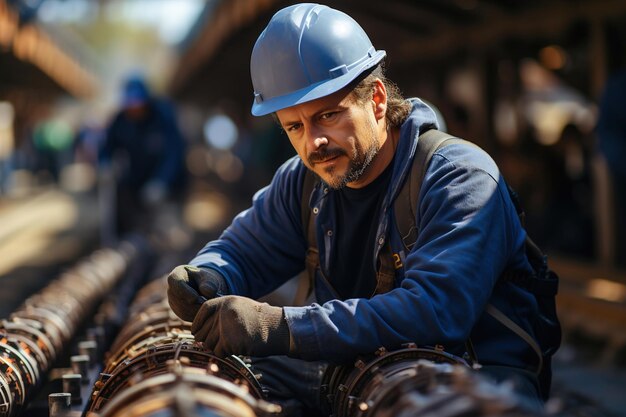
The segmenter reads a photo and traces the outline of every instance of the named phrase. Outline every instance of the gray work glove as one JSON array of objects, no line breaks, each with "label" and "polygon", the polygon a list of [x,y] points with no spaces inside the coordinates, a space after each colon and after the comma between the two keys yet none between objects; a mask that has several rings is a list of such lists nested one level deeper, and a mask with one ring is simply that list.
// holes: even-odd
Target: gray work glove
[{"label": "gray work glove", "polygon": [[176,267],[167,277],[168,286],[167,293],[169,305],[177,316],[186,321],[192,321],[203,303],[208,299],[212,299],[223,295],[228,294],[228,287],[225,280],[221,274],[212,269],[204,269],[189,265],[182,265]]},{"label": "gray work glove", "polygon": [[290,332],[281,307],[272,306],[266,303],[261,303],[245,297],[235,296],[226,296],[206,301],[201,307],[193,321],[191,330],[196,340],[203,342],[205,348],[211,350],[218,356],[237,355],[258,356],[285,355],[289,353],[290,347]]}]

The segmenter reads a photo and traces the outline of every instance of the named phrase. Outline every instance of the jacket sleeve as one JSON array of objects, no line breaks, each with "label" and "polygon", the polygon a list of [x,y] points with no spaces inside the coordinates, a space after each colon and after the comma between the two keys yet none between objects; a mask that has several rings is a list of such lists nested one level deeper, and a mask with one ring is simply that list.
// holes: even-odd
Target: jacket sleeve
[{"label": "jacket sleeve", "polygon": [[524,235],[504,184],[494,163],[486,153],[466,146],[451,145],[443,148],[433,155],[421,189],[418,218],[419,238],[405,262],[405,276],[400,287],[385,294],[368,299],[333,300],[322,305],[285,308],[286,316],[299,355],[304,359],[349,360],[358,354],[368,354],[383,346],[390,349],[397,348],[408,341],[423,345],[456,345],[464,342],[483,311],[498,277],[509,261],[523,246]]},{"label": "jacket sleeve", "polygon": [[257,192],[253,198],[252,206],[238,215],[218,239],[207,244],[190,263],[199,266],[216,269],[226,278],[231,294],[257,298],[267,294],[298,273],[303,269],[306,243],[302,230],[300,208],[302,182],[306,168],[302,164],[297,156],[289,160],[278,169],[270,185]]}]

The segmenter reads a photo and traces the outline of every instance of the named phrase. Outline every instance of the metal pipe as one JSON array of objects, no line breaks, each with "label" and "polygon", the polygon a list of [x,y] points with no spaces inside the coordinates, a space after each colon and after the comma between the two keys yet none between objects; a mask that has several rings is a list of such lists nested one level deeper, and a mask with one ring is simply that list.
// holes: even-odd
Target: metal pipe
[{"label": "metal pipe", "polygon": [[[69,346],[76,331],[123,275],[128,266],[140,253],[137,246],[139,242],[124,242],[116,249],[109,248],[97,250],[64,273],[38,293],[31,296],[7,319],[0,321],[0,417],[12,417],[18,415],[37,390],[53,364]],[[82,357],[75,361],[76,370],[81,374],[63,376],[64,389],[69,390],[75,403],[81,400],[80,387],[84,366]],[[92,364],[97,360],[94,352],[97,348],[95,341],[87,341],[78,346],[80,351],[89,355]],[[61,403],[64,395],[50,397],[55,410],[62,410]]]},{"label": "metal pipe", "polygon": [[250,417],[275,415],[281,410],[280,406],[263,401],[263,391],[256,377],[244,362],[238,357],[219,358],[196,343],[190,331],[191,323],[183,321],[174,315],[165,298],[165,277],[161,277],[145,286],[139,291],[129,309],[130,320],[120,331],[107,354],[103,372],[94,387],[87,415],[91,417],[150,416],[197,416],[210,415]]}]

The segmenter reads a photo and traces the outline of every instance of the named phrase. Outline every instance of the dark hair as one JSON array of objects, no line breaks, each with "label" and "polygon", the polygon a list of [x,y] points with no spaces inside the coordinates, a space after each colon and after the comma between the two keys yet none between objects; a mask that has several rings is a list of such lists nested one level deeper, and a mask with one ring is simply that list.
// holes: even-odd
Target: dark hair
[{"label": "dark hair", "polygon": [[386,77],[384,73],[384,66],[382,62],[372,70],[359,77],[353,84],[357,84],[352,88],[352,93],[358,103],[364,103],[371,99],[376,79],[380,79],[385,86],[387,93],[387,106],[386,119],[389,126],[396,127],[401,125],[406,119],[410,113],[412,106],[402,95],[397,85]]}]

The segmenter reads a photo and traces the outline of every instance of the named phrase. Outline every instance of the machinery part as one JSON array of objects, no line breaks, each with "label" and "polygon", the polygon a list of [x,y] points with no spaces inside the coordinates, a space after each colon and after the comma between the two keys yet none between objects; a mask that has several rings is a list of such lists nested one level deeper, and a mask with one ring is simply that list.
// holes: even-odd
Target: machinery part
[{"label": "machinery part", "polygon": [[352,416],[371,401],[370,396],[375,392],[380,391],[381,385],[386,385],[388,381],[406,378],[411,375],[415,375],[420,361],[425,361],[438,364],[453,364],[465,367],[469,367],[466,361],[458,357],[445,352],[441,349],[419,348],[414,344],[406,344],[405,348],[389,352],[384,348],[377,350],[373,356],[358,359],[353,366],[332,366],[327,369],[320,387],[321,404],[325,405],[326,414],[331,414],[338,417],[347,416]]},{"label": "machinery part", "polygon": [[360,401],[354,408],[353,416],[402,417],[436,415],[440,417],[492,416],[511,417],[536,417],[542,414],[526,407],[520,399],[513,393],[512,386],[504,384],[500,385],[493,384],[469,368],[448,363],[439,364],[424,360],[420,360],[402,376],[396,375],[390,378],[376,390],[369,392],[366,401]]},{"label": "machinery part", "polygon": [[138,381],[152,376],[170,373],[180,367],[197,369],[209,375],[217,375],[223,380],[245,386],[247,391],[259,399],[262,395],[262,391],[254,376],[244,363],[238,361],[233,357],[225,359],[221,359],[203,350],[189,338],[180,340],[165,337],[149,338],[141,348],[131,348],[128,352],[128,356],[113,367],[108,367],[110,374],[103,373],[95,386],[89,411],[98,411],[111,399]]},{"label": "machinery part", "polygon": [[[79,262],[38,293],[31,296],[7,319],[0,321],[0,417],[11,417],[17,415],[41,385],[52,365],[68,347],[72,338],[86,317],[90,315],[104,297],[122,276],[129,264],[139,253],[135,243],[124,242],[116,249],[100,249]],[[78,383],[80,386],[81,376],[76,375]]]},{"label": "machinery part", "polygon": [[13,407],[13,397],[11,389],[11,385],[5,376],[3,372],[0,372],[0,415],[4,416],[8,416],[12,415]]},{"label": "machinery part", "polygon": [[191,323],[182,321],[168,311],[164,314],[156,313],[153,319],[146,315],[139,315],[137,319],[130,323],[128,328],[124,327],[110,348],[107,358],[107,369],[117,364],[121,358],[125,355],[125,351],[134,347],[136,352],[141,345],[146,343],[146,340],[156,336],[163,336],[168,335],[173,338],[193,338],[190,331]]},{"label": "machinery part", "polygon": [[4,383],[7,387],[8,397],[8,405],[6,408],[11,411],[20,407],[23,405],[26,399],[26,389],[31,386],[25,382],[19,367],[13,363],[13,361],[0,357],[0,376],[3,376]]},{"label": "machinery part", "polygon": [[123,391],[108,403],[98,414],[88,413],[88,417],[205,417],[257,417],[273,415],[280,411],[280,407],[256,398],[247,391],[246,386],[240,386],[216,376],[207,374],[196,368],[182,368],[177,371],[150,377]]},{"label": "machinery part", "polygon": [[[22,324],[8,322],[4,321],[0,326],[0,344],[8,344],[19,347],[25,354],[33,364],[37,371],[41,369],[48,369],[49,365],[49,361],[52,357],[52,346],[45,343],[47,340],[42,333],[32,326],[26,326]],[[38,380],[39,375],[35,376]]]},{"label": "machinery part", "polygon": [[68,414],[71,409],[71,397],[72,397],[70,393],[65,392],[63,393],[55,393],[49,394],[48,398],[49,414],[50,417],[63,417]]},{"label": "machinery part", "polygon": [[63,393],[70,393],[71,404],[82,404],[81,383],[82,378],[80,374],[63,374],[62,377],[62,381]]},{"label": "machinery part", "polygon": [[8,344],[0,343],[0,371],[10,378],[9,379],[16,404],[21,405],[25,403],[27,393],[40,382],[39,372],[32,360],[28,355],[28,353],[23,350],[17,345],[12,346]]},{"label": "machinery part", "polygon": [[74,355],[70,357],[71,367],[72,371],[76,374],[81,375],[81,383],[84,384],[89,382],[89,375],[90,359],[89,355],[80,354],[82,355]]},{"label": "machinery part", "polygon": [[374,355],[358,359],[353,366],[330,366],[324,376],[320,391],[322,404],[326,404],[325,414],[337,417],[411,417],[415,416],[432,417],[536,417],[548,414],[530,408],[513,390],[513,385],[508,383],[496,384],[477,372],[463,359],[447,353],[441,347],[429,348],[408,344],[402,349],[388,352],[382,347]]},{"label": "machinery part", "polygon": [[262,388],[257,378],[239,357],[220,358],[205,350],[194,339],[190,331],[191,323],[183,321],[173,314],[165,298],[166,281],[163,277],[153,281],[140,289],[128,310],[132,319],[121,329],[107,354],[104,369],[94,387],[88,409],[90,417],[103,416],[197,416],[258,416],[276,413],[281,407],[264,402]]},{"label": "machinery part", "polygon": [[378,64],[385,57],[385,52],[374,48],[366,33],[357,22],[345,13],[322,5],[305,3],[284,8],[275,14],[257,40],[252,52],[250,65],[252,82],[254,91],[253,115],[260,116],[329,95],[345,87],[362,73]]},{"label": "machinery part", "polygon": [[64,322],[66,316],[58,314],[61,313],[48,308],[41,308],[28,306],[11,315],[11,319],[18,321],[26,319],[41,323],[44,331],[50,340],[56,351],[59,352],[63,349],[64,343],[70,340],[72,335],[72,323]]}]

